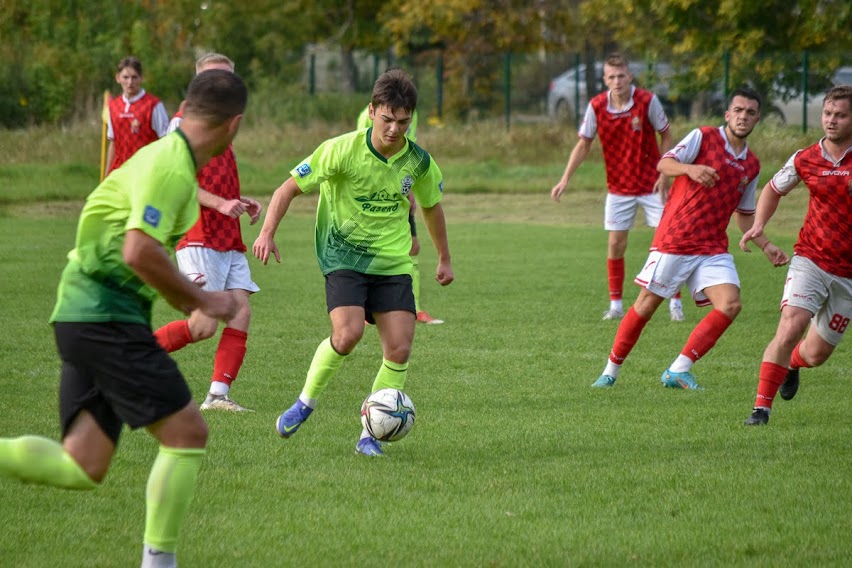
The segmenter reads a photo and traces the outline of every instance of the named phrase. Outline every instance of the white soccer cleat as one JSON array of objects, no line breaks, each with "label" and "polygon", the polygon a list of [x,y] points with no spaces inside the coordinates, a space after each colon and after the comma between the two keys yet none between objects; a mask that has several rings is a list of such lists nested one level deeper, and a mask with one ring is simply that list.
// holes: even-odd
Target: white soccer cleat
[{"label": "white soccer cleat", "polygon": [[235,402],[226,395],[214,395],[209,392],[205,400],[200,406],[200,410],[222,410],[234,412],[253,412],[253,410],[243,407]]},{"label": "white soccer cleat", "polygon": [[670,306],[670,315],[671,321],[680,322],[684,321],[684,313],[682,307],[676,306]]},{"label": "white soccer cleat", "polygon": [[611,309],[604,312],[602,320],[606,321],[615,320],[619,320],[623,318],[623,311],[619,310]]}]

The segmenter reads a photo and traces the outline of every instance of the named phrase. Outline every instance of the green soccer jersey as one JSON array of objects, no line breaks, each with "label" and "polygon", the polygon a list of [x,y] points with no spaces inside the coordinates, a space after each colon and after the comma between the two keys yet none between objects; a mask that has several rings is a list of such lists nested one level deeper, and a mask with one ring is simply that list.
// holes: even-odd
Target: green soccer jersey
[{"label": "green soccer jersey", "polygon": [[79,219],[74,249],[70,253],[58,287],[57,300],[50,322],[121,322],[150,324],[152,303],[157,294],[156,290],[144,283],[123,260],[123,248],[126,231],[140,230],[169,248],[194,224],[199,215],[195,161],[187,140],[179,130],[142,148],[121,167],[113,171],[87,198]]},{"label": "green soccer jersey", "polygon": [[316,220],[315,246],[319,264],[324,276],[336,270],[351,270],[365,274],[382,275],[411,274],[412,264],[409,255],[412,240],[408,219],[410,204],[407,196],[411,191],[420,207],[431,208],[442,199],[442,175],[437,165],[427,152],[408,140],[403,149],[389,159],[384,158],[370,144],[371,129],[355,131],[324,142],[305,160],[290,172],[301,190],[306,193],[319,189],[320,194]]}]

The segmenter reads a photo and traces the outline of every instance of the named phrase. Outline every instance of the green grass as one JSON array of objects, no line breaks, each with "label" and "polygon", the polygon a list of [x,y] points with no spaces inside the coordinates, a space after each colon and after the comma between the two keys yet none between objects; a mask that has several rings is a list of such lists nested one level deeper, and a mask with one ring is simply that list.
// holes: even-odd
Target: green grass
[{"label": "green grass", "polygon": [[[371,328],[322,398],[318,411],[294,438],[282,441],[273,431],[274,418],[296,398],[314,350],[328,332],[322,281],[313,258],[311,200],[299,199],[278,232],[284,263],[264,267],[252,260],[252,272],[262,291],[252,299],[254,314],[247,358],[232,395],[257,412],[247,415],[209,414],[210,444],[181,543],[181,566],[591,566],[847,566],[852,558],[848,517],[852,506],[848,347],[843,344],[822,368],[803,371],[803,386],[794,402],[779,401],[768,428],[743,428],[753,402],[762,351],[774,332],[785,269],[772,269],[760,253],[746,255],[732,248],[743,284],[744,311],[711,352],[694,367],[703,393],[662,389],[658,375],[674,358],[705,311],[686,303],[686,324],[671,323],[663,312],[649,324],[612,390],[589,389],[604,366],[617,323],[599,321],[606,304],[604,249],[600,202],[581,192],[567,195],[558,206],[539,195],[455,195],[449,192],[445,203],[457,282],[443,290],[429,278],[435,253],[423,243],[423,305],[448,322],[444,326],[418,326],[407,387],[419,414],[410,436],[389,446],[386,460],[370,460],[354,455],[359,407],[380,364],[380,344]],[[0,435],[57,435],[56,394],[59,366],[47,320],[65,255],[72,244],[77,203],[10,207],[0,221],[1,308],[5,316],[0,349]],[[139,561],[144,518],[144,487],[157,445],[146,433],[127,431],[123,437],[105,484],[93,493],[76,493],[0,480],[0,557],[4,566],[133,566]],[[216,339],[183,349],[175,355],[199,401],[207,388]],[[786,198],[770,236],[789,251],[805,206],[801,194]],[[652,235],[648,228],[632,231],[626,273],[638,273]],[[155,326],[177,317],[162,301],[155,311]],[[627,284],[627,304],[636,297],[637,287]],[[245,227],[249,245],[258,231]]]}]

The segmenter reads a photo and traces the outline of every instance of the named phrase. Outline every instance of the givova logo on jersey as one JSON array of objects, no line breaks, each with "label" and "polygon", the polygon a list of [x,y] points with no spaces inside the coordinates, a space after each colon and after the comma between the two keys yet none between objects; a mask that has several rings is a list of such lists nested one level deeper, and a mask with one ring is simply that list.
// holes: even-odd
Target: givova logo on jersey
[{"label": "givova logo on jersey", "polygon": [[372,193],[368,196],[359,196],[355,198],[361,205],[362,212],[381,213],[385,213],[397,211],[400,205],[395,195],[391,195],[387,190],[381,190]]}]

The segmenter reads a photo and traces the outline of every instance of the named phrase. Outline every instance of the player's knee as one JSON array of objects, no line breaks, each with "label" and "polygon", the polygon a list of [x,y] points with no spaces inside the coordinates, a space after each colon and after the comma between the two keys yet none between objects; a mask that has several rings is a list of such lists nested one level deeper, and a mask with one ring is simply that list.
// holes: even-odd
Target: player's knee
[{"label": "player's knee", "polygon": [[202,341],[211,338],[216,333],[218,326],[218,321],[214,319],[204,318],[205,319],[200,319],[190,323],[190,331],[194,342]]},{"label": "player's knee", "polygon": [[357,345],[363,336],[363,327],[360,330],[351,328],[347,328],[340,330],[336,330],[333,335],[331,340],[335,351],[342,355],[348,355]]}]

